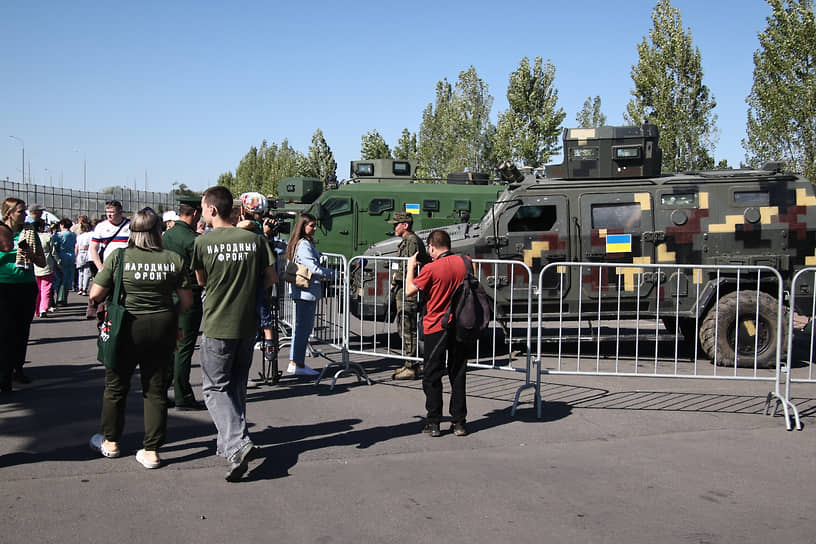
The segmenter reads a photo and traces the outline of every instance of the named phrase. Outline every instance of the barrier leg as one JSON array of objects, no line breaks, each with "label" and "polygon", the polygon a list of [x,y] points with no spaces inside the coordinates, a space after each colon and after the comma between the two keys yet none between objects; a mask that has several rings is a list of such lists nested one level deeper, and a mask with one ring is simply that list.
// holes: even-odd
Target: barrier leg
[{"label": "barrier leg", "polygon": [[536,383],[532,383],[530,379],[530,373],[528,370],[525,381],[525,384],[519,387],[516,392],[513,405],[511,411],[511,416],[515,416],[521,393],[528,388],[534,389],[534,405],[535,403],[538,418],[542,418],[542,407],[540,391],[540,360],[535,360],[531,365],[535,368],[536,378]]},{"label": "barrier leg", "polygon": [[[347,374],[355,374],[359,383],[364,378],[368,385],[373,385],[367,373],[360,364],[350,361],[349,353],[347,348],[343,346],[341,361],[332,361],[323,368],[314,384],[316,387],[327,373],[331,367],[343,367],[333,374],[330,390],[334,389],[337,379]],[[319,355],[327,358],[321,350],[315,350]]]}]

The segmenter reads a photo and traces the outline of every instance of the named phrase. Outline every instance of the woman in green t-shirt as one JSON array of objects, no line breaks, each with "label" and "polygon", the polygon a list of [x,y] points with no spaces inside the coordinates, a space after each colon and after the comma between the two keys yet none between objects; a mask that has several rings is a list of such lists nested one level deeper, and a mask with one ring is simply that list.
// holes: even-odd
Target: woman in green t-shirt
[{"label": "woman in green t-shirt", "polygon": [[37,288],[32,263],[44,266],[45,260],[39,240],[33,230],[29,229],[23,232],[26,205],[23,200],[8,196],[0,207],[2,218],[0,222],[0,345],[3,351],[0,361],[0,395],[12,392],[12,379],[27,384],[30,379],[23,373],[23,369],[37,292]]},{"label": "woman in green t-shirt", "polygon": [[104,266],[96,276],[89,295],[95,301],[102,302],[113,289],[118,268],[123,267],[122,281],[123,301],[126,313],[119,339],[115,369],[106,367],[102,411],[101,432],[91,437],[90,446],[107,458],[119,457],[120,453],[118,442],[123,432],[126,400],[135,366],[139,365],[144,402],[144,416],[145,434],[142,448],[136,454],[137,461],[146,468],[158,468],[161,463],[157,453],[159,447],[164,443],[167,417],[167,384],[178,334],[178,315],[189,307],[192,301],[188,272],[183,265],[181,257],[173,252],[163,250],[161,234],[162,220],[150,207],[135,213],[131,221],[130,236],[127,249],[117,251],[105,260]]}]

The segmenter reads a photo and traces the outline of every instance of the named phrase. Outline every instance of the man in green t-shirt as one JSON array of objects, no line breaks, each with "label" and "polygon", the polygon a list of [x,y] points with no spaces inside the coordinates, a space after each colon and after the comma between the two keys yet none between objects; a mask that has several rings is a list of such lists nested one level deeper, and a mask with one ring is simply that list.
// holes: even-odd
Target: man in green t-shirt
[{"label": "man in green t-shirt", "polygon": [[226,458],[229,466],[226,476],[227,481],[237,481],[247,470],[247,464],[258,452],[249,437],[246,420],[246,391],[255,336],[258,326],[255,304],[257,284],[261,280],[266,288],[277,282],[274,254],[264,238],[247,230],[235,228],[230,219],[234,197],[226,187],[216,186],[205,190],[202,199],[202,218],[213,230],[195,240],[192,261],[198,283],[206,290],[203,304],[204,330],[200,352],[204,398],[205,403],[217,429],[217,454]]},{"label": "man in green t-shirt", "polygon": [[193,303],[186,311],[179,315],[179,328],[182,332],[182,338],[178,343],[168,382],[173,384],[175,406],[177,410],[204,410],[203,404],[196,400],[190,383],[191,361],[197,339],[202,318],[201,286],[197,285],[191,266],[195,239],[199,234],[194,230],[201,217],[200,202],[184,201],[179,206],[178,220],[161,236],[164,248],[177,254],[182,258],[184,265],[191,273],[191,280]]}]

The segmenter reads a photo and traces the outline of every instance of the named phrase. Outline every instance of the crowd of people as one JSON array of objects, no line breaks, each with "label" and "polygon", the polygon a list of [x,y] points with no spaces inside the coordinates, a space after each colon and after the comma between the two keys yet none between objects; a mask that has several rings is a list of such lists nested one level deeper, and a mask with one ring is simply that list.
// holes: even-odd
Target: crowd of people
[{"label": "crowd of people", "polygon": [[[320,265],[321,256],[313,241],[317,219],[306,212],[299,214],[284,250],[270,220],[263,218],[263,197],[234,199],[228,188],[217,186],[207,189],[199,202],[181,202],[178,212],[161,216],[148,207],[126,219],[119,201],[106,202],[106,217],[93,224],[82,215],[75,224],[64,218],[52,233],[41,217],[43,208],[33,204],[26,219],[25,202],[15,198],[4,199],[0,227],[0,303],[10,311],[0,312],[0,338],[11,355],[0,366],[0,392],[11,392],[13,380],[26,381],[22,368],[33,317],[45,317],[67,302],[68,291],[89,295],[86,317],[102,322],[116,282],[121,281],[120,303],[125,309],[115,362],[106,361],[100,430],[91,437],[90,446],[104,457],[118,458],[132,373],[139,366],[144,407],[144,439],[135,459],[149,470],[162,466],[159,449],[165,442],[170,388],[177,410],[208,410],[217,431],[216,453],[227,461],[226,481],[240,480],[258,451],[248,433],[246,410],[247,389],[253,349],[259,332],[270,333],[270,306],[278,280],[278,253],[311,271],[308,288],[286,284],[296,309],[287,372],[301,377],[319,374],[305,363],[307,343],[313,329],[317,303],[323,293],[322,282],[334,279],[335,271]],[[427,307],[423,320],[425,335],[424,368],[408,361],[394,376],[399,379],[423,379],[427,416],[423,432],[439,437],[442,412],[442,379],[446,366],[452,389],[450,409],[454,435],[466,435],[465,370],[466,347],[447,334],[441,319],[466,271],[461,259],[450,260],[450,237],[442,230],[432,232],[426,246],[411,230],[411,215],[397,212],[392,221],[403,240],[399,254],[410,258],[393,279],[401,305],[416,304],[418,290],[424,291]],[[203,321],[200,351],[203,403],[195,398],[190,381],[191,359]],[[416,349],[416,323],[404,318],[401,329],[410,356]],[[414,306],[402,314],[416,314]]]}]

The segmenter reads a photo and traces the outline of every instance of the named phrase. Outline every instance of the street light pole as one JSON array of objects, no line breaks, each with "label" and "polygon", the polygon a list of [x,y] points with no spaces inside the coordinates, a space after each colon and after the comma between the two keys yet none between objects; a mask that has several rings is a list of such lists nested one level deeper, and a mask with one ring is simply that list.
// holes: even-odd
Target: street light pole
[{"label": "street light pole", "polygon": [[[83,191],[87,192],[86,179],[86,155],[84,151],[83,152]],[[76,147],[73,151],[78,153],[80,150]]]},{"label": "street light pole", "polygon": [[22,166],[21,175],[22,183],[25,183],[25,161],[24,142],[22,138],[17,137],[13,135],[9,135],[9,137],[19,141],[22,147]]}]

